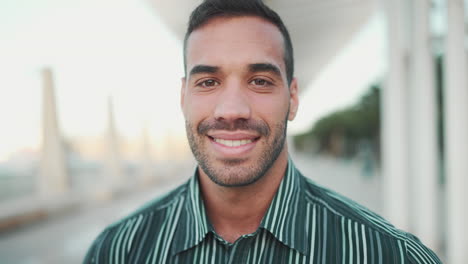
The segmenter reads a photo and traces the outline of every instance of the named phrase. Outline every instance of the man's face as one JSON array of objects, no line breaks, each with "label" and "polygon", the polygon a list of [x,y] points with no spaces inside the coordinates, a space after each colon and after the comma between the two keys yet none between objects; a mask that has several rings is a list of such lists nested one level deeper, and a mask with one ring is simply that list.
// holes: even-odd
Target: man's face
[{"label": "man's face", "polygon": [[286,156],[284,145],[287,119],[292,120],[295,116],[298,104],[296,79],[288,86],[284,58],[283,37],[278,29],[272,24],[258,17],[235,17],[233,18],[217,18],[210,20],[207,24],[192,32],[188,40],[186,53],[187,69],[187,77],[183,79],[181,103],[186,122],[186,127],[190,146],[202,170],[217,184],[223,186],[242,186],[250,184],[262,177],[274,163],[280,154]]}]

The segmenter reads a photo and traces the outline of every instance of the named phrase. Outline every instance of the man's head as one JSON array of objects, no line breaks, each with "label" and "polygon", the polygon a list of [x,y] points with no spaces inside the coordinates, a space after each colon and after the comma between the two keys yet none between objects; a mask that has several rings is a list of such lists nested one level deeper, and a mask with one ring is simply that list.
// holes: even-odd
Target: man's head
[{"label": "man's head", "polygon": [[[222,186],[244,186],[255,182],[268,172],[274,165],[278,158],[287,159],[287,153],[284,146],[287,121],[294,119],[298,104],[296,80],[292,76],[292,65],[288,69],[287,46],[284,32],[287,32],[279,17],[259,1],[245,0],[207,0],[192,13],[190,24],[184,45],[186,76],[183,80],[181,102],[186,122],[187,134],[191,148],[203,172],[207,174],[212,181]],[[262,15],[256,14],[262,10],[261,14],[268,13],[278,21],[281,26]],[[205,19],[197,18],[200,13]],[[292,47],[290,52],[292,64]]]},{"label": "man's head", "polygon": [[294,63],[292,43],[287,29],[278,14],[263,3],[262,0],[206,0],[196,8],[191,14],[189,19],[188,28],[184,38],[184,66],[185,74],[187,74],[186,51],[187,53],[187,41],[191,33],[195,30],[201,27],[212,19],[218,17],[229,17],[252,16],[260,17],[275,25],[282,34],[284,43],[284,62],[286,66],[287,79],[289,84],[292,80],[294,73]]}]

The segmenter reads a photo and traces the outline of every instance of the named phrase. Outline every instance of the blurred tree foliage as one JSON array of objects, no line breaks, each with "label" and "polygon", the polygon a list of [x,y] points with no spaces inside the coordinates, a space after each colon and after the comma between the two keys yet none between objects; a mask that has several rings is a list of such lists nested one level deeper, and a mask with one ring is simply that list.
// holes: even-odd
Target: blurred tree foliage
[{"label": "blurred tree foliage", "polygon": [[[374,157],[379,161],[380,159],[380,99],[381,83],[376,83],[364,94],[356,104],[341,110],[332,113],[322,118],[316,122],[312,129],[305,133],[294,137],[294,144],[297,150],[308,153],[325,153],[340,157],[347,158],[354,156],[363,150]],[[441,157],[443,161],[443,78],[443,57],[438,55],[435,59],[436,94],[438,109],[438,140]]]},{"label": "blurred tree foliage", "polygon": [[380,117],[380,85],[377,84],[372,86],[366,94],[360,99],[358,103],[352,106],[332,113],[324,117],[317,121],[311,130],[304,134],[299,135],[294,138],[294,142],[297,149],[304,152],[323,152],[332,154],[338,156],[349,157],[354,155],[362,142],[370,143],[373,152],[377,155],[379,146]]}]

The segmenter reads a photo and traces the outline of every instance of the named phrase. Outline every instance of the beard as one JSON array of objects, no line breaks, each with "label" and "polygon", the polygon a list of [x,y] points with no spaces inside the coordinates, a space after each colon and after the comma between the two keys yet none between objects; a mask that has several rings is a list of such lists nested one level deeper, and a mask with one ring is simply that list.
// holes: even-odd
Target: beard
[{"label": "beard", "polygon": [[[186,121],[186,131],[190,147],[200,167],[214,183],[220,186],[227,187],[239,187],[249,185],[254,183],[264,176],[268,170],[272,167],[283,149],[286,135],[288,112],[285,119],[277,123],[273,124],[271,128],[264,121],[259,121],[240,119],[230,122],[222,120],[206,120],[201,122],[195,130],[190,122]],[[250,165],[244,163],[247,159],[240,158],[232,159],[234,158],[217,159],[209,154],[207,150],[207,133],[211,130],[220,130],[233,131],[237,130],[250,131],[255,131],[265,140],[257,142],[255,147],[260,147],[261,151],[260,155],[256,156]]]}]

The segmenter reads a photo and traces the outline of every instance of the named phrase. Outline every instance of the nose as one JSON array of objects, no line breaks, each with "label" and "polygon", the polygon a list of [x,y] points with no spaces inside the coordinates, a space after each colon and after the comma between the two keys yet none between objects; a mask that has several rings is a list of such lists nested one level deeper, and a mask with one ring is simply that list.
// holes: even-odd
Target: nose
[{"label": "nose", "polygon": [[239,119],[243,119],[248,120],[251,116],[251,107],[248,99],[241,84],[237,82],[232,82],[225,86],[218,98],[214,114],[215,119],[220,120],[231,122],[235,121]]}]

